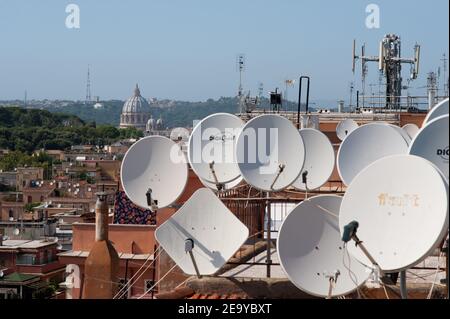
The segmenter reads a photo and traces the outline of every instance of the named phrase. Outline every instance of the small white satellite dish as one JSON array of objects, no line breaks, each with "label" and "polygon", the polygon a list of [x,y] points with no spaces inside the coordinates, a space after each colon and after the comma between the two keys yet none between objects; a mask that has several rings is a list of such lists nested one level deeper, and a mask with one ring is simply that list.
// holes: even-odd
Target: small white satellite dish
[{"label": "small white satellite dish", "polygon": [[[340,296],[348,294],[363,284],[369,278],[371,270],[361,264],[351,257],[350,262],[345,255],[343,244],[340,235],[338,218],[342,197],[333,195],[320,195],[304,201],[295,207],[284,220],[278,234],[277,249],[282,268],[292,283],[302,290],[312,295],[322,297]],[[333,280],[334,285],[331,296],[329,296],[330,280]],[[353,272],[353,276],[349,274],[348,267]]]},{"label": "small white satellite dish", "polygon": [[410,154],[422,157],[430,161],[438,167],[448,181],[449,179],[449,114],[435,118],[426,124],[419,132],[411,144],[409,151]]},{"label": "small white satellite dish", "polygon": [[174,142],[167,138],[162,136],[149,136],[140,140],[131,146],[125,155],[121,168],[121,179],[124,190],[127,196],[132,202],[141,207],[147,209],[153,209],[155,204],[159,209],[170,205],[183,193],[188,179],[188,168],[185,157],[179,146]]},{"label": "small white satellite dish", "polygon": [[415,124],[412,123],[408,123],[401,128],[407,133],[411,140],[416,136],[419,131],[419,127]]},{"label": "small white satellite dish", "polygon": [[190,132],[186,128],[182,127],[177,127],[171,130],[170,137],[171,140],[176,142],[179,141],[187,142],[189,140]]},{"label": "small white satellite dish", "polygon": [[305,156],[305,149],[302,137],[290,120],[278,115],[269,114],[256,117],[246,123],[237,139],[236,152],[236,156],[239,168],[244,179],[247,183],[260,190],[265,191],[279,191],[288,187],[297,180],[303,167]]},{"label": "small white satellite dish", "polygon": [[347,119],[338,123],[336,130],[337,137],[342,141],[346,138],[346,136],[350,134],[352,132],[360,126],[353,120],[351,119]]},{"label": "small white satellite dish", "polygon": [[12,221],[10,222],[14,221],[14,217],[9,217],[9,221]]},{"label": "small white satellite dish", "polygon": [[189,275],[211,275],[218,271],[246,241],[249,233],[248,229],[220,200],[211,190],[203,188],[196,191],[186,203],[170,218],[156,229],[155,236],[162,247],[181,269],[185,273]]},{"label": "small white satellite dish", "polygon": [[229,182],[237,178],[240,174],[236,161],[235,154],[236,139],[244,123],[240,118],[234,115],[226,113],[217,113],[206,117],[195,126],[189,139],[188,158],[192,168],[196,174],[202,179],[208,182],[219,184]]},{"label": "small white satellite dish", "polygon": [[371,123],[362,126],[353,131],[341,144],[337,156],[337,164],[338,172],[344,184],[349,185],[355,176],[366,167],[375,161],[386,156],[408,153],[408,146],[407,142],[399,131],[391,126],[384,123]]},{"label": "small white satellite dish", "polygon": [[317,189],[327,182],[331,175],[332,175],[335,164],[335,154],[333,146],[327,136],[318,130],[306,128],[299,131],[304,143],[305,151],[305,156],[304,165],[299,177],[292,185],[295,188],[303,191]]},{"label": "small white satellite dish", "polygon": [[400,135],[402,135],[408,146],[409,146],[412,140],[408,133],[400,127],[396,125],[387,123],[386,124],[390,126],[399,132]]},{"label": "small white satellite dish", "polygon": [[17,236],[20,234],[20,229],[16,228],[15,228],[13,232],[14,235]]},{"label": "small white satellite dish", "polygon": [[443,115],[448,115],[449,113],[449,98],[447,98],[436,105],[430,110],[425,119],[422,126],[423,127],[427,124],[434,119]]},{"label": "small white satellite dish", "polygon": [[[220,190],[230,190],[236,187],[242,183],[243,179],[241,176],[239,177],[233,181],[223,184],[222,185],[222,189]],[[215,183],[211,183],[204,180],[200,179],[201,183],[206,187],[214,191],[218,191],[218,188],[216,184]]]},{"label": "small white satellite dish", "polygon": [[0,278],[3,278],[4,277],[4,273],[1,269],[0,271]]},{"label": "small white satellite dish", "polygon": [[[353,179],[344,196],[341,206],[339,218],[339,226],[342,235],[344,227],[353,221],[358,222],[357,236],[383,272],[396,272],[404,270],[420,262],[431,253],[441,243],[448,231],[448,185],[439,170],[428,160],[413,155],[396,155],[383,158],[371,164]],[[350,253],[363,264],[372,266],[368,258],[364,255],[359,247],[349,243],[348,248]]]}]

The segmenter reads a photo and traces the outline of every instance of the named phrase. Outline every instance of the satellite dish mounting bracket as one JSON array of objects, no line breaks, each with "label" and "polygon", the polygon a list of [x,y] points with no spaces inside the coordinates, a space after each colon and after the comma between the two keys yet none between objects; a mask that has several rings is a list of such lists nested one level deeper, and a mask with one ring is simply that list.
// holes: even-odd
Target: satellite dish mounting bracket
[{"label": "satellite dish mounting bracket", "polygon": [[216,186],[218,191],[220,191],[224,188],[224,184],[223,183],[219,183],[214,167],[214,161],[212,161],[211,163],[210,161],[209,167],[213,176],[215,183]]},{"label": "satellite dish mounting bracket", "polygon": [[331,299],[332,297],[332,295],[333,289],[337,281],[341,271],[337,270],[332,274],[325,275],[327,276],[325,277],[329,279],[329,290],[328,294],[327,299]]},{"label": "satellite dish mounting bracket", "polygon": [[147,203],[148,206],[152,208],[149,209],[153,212],[155,212],[158,208],[158,200],[154,199],[152,199],[152,190],[153,189],[149,188],[146,193]]},{"label": "satellite dish mounting bracket", "polygon": [[196,273],[198,278],[202,278],[201,274],[200,273],[196,262],[193,254],[193,250],[195,245],[194,242],[194,240],[190,238],[189,238],[185,240],[185,252],[188,253],[189,253],[191,259]]},{"label": "satellite dish mounting bracket", "polygon": [[273,183],[272,183],[270,188],[273,190],[274,188],[274,186],[282,172],[283,172],[286,166],[285,164],[279,164],[278,171],[277,175],[276,175],[274,180]]}]

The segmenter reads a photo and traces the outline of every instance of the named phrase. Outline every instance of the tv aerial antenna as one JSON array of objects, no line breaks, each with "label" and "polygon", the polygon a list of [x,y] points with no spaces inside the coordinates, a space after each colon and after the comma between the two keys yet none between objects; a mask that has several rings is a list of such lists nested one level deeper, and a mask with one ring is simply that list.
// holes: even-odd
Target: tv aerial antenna
[{"label": "tv aerial antenna", "polygon": [[241,53],[237,55],[236,60],[236,66],[237,70],[239,73],[239,82],[238,95],[239,97],[242,96],[243,92],[243,87],[242,80],[243,72],[245,71],[246,65],[246,61],[245,54]]}]

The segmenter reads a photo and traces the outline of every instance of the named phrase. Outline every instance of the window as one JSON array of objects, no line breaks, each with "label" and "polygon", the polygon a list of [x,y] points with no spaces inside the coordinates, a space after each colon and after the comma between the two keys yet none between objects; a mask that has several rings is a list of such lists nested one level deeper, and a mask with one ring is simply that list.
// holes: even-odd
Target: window
[{"label": "window", "polygon": [[154,280],[146,280],[144,281],[145,285],[145,291],[148,292],[154,292],[156,289],[156,287],[153,287],[155,283]]},{"label": "window", "polygon": [[16,264],[25,265],[36,265],[36,257],[35,255],[27,254],[18,254],[16,260]]}]

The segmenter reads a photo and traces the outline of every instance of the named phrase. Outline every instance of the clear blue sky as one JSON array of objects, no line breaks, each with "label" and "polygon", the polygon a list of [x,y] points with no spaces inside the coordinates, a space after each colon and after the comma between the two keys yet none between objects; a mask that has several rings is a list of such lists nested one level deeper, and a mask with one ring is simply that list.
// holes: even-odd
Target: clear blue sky
[{"label": "clear blue sky", "polygon": [[[246,54],[247,66],[243,84],[255,94],[258,82],[264,82],[265,91],[277,87],[283,88],[283,80],[305,74],[312,76],[311,99],[331,99],[348,98],[349,82],[353,80],[359,85],[359,74],[353,76],[351,70],[351,53],[352,39],[356,38],[359,44],[366,41],[369,54],[377,54],[378,41],[387,33],[397,33],[403,40],[403,55],[408,58],[416,41],[422,45],[421,77],[411,85],[417,87],[426,85],[426,73],[438,69],[443,52],[448,54],[449,0],[341,0],[240,0],[68,0],[0,0],[0,100],[18,98],[22,99],[26,88],[30,99],[54,98],[83,99],[85,94],[87,64],[91,65],[93,95],[98,95],[103,99],[124,99],[131,95],[136,81],[140,84],[143,96],[150,97],[196,100],[236,95],[238,76],[235,65],[236,55],[241,52]],[[366,14],[365,9],[369,3],[379,4],[381,11],[381,29],[367,29],[365,25]],[[78,4],[81,11],[81,29],[67,29],[65,8],[68,3]],[[377,69],[374,63],[368,71],[372,76],[367,83],[377,83]],[[292,88],[290,97],[297,95]]]}]

